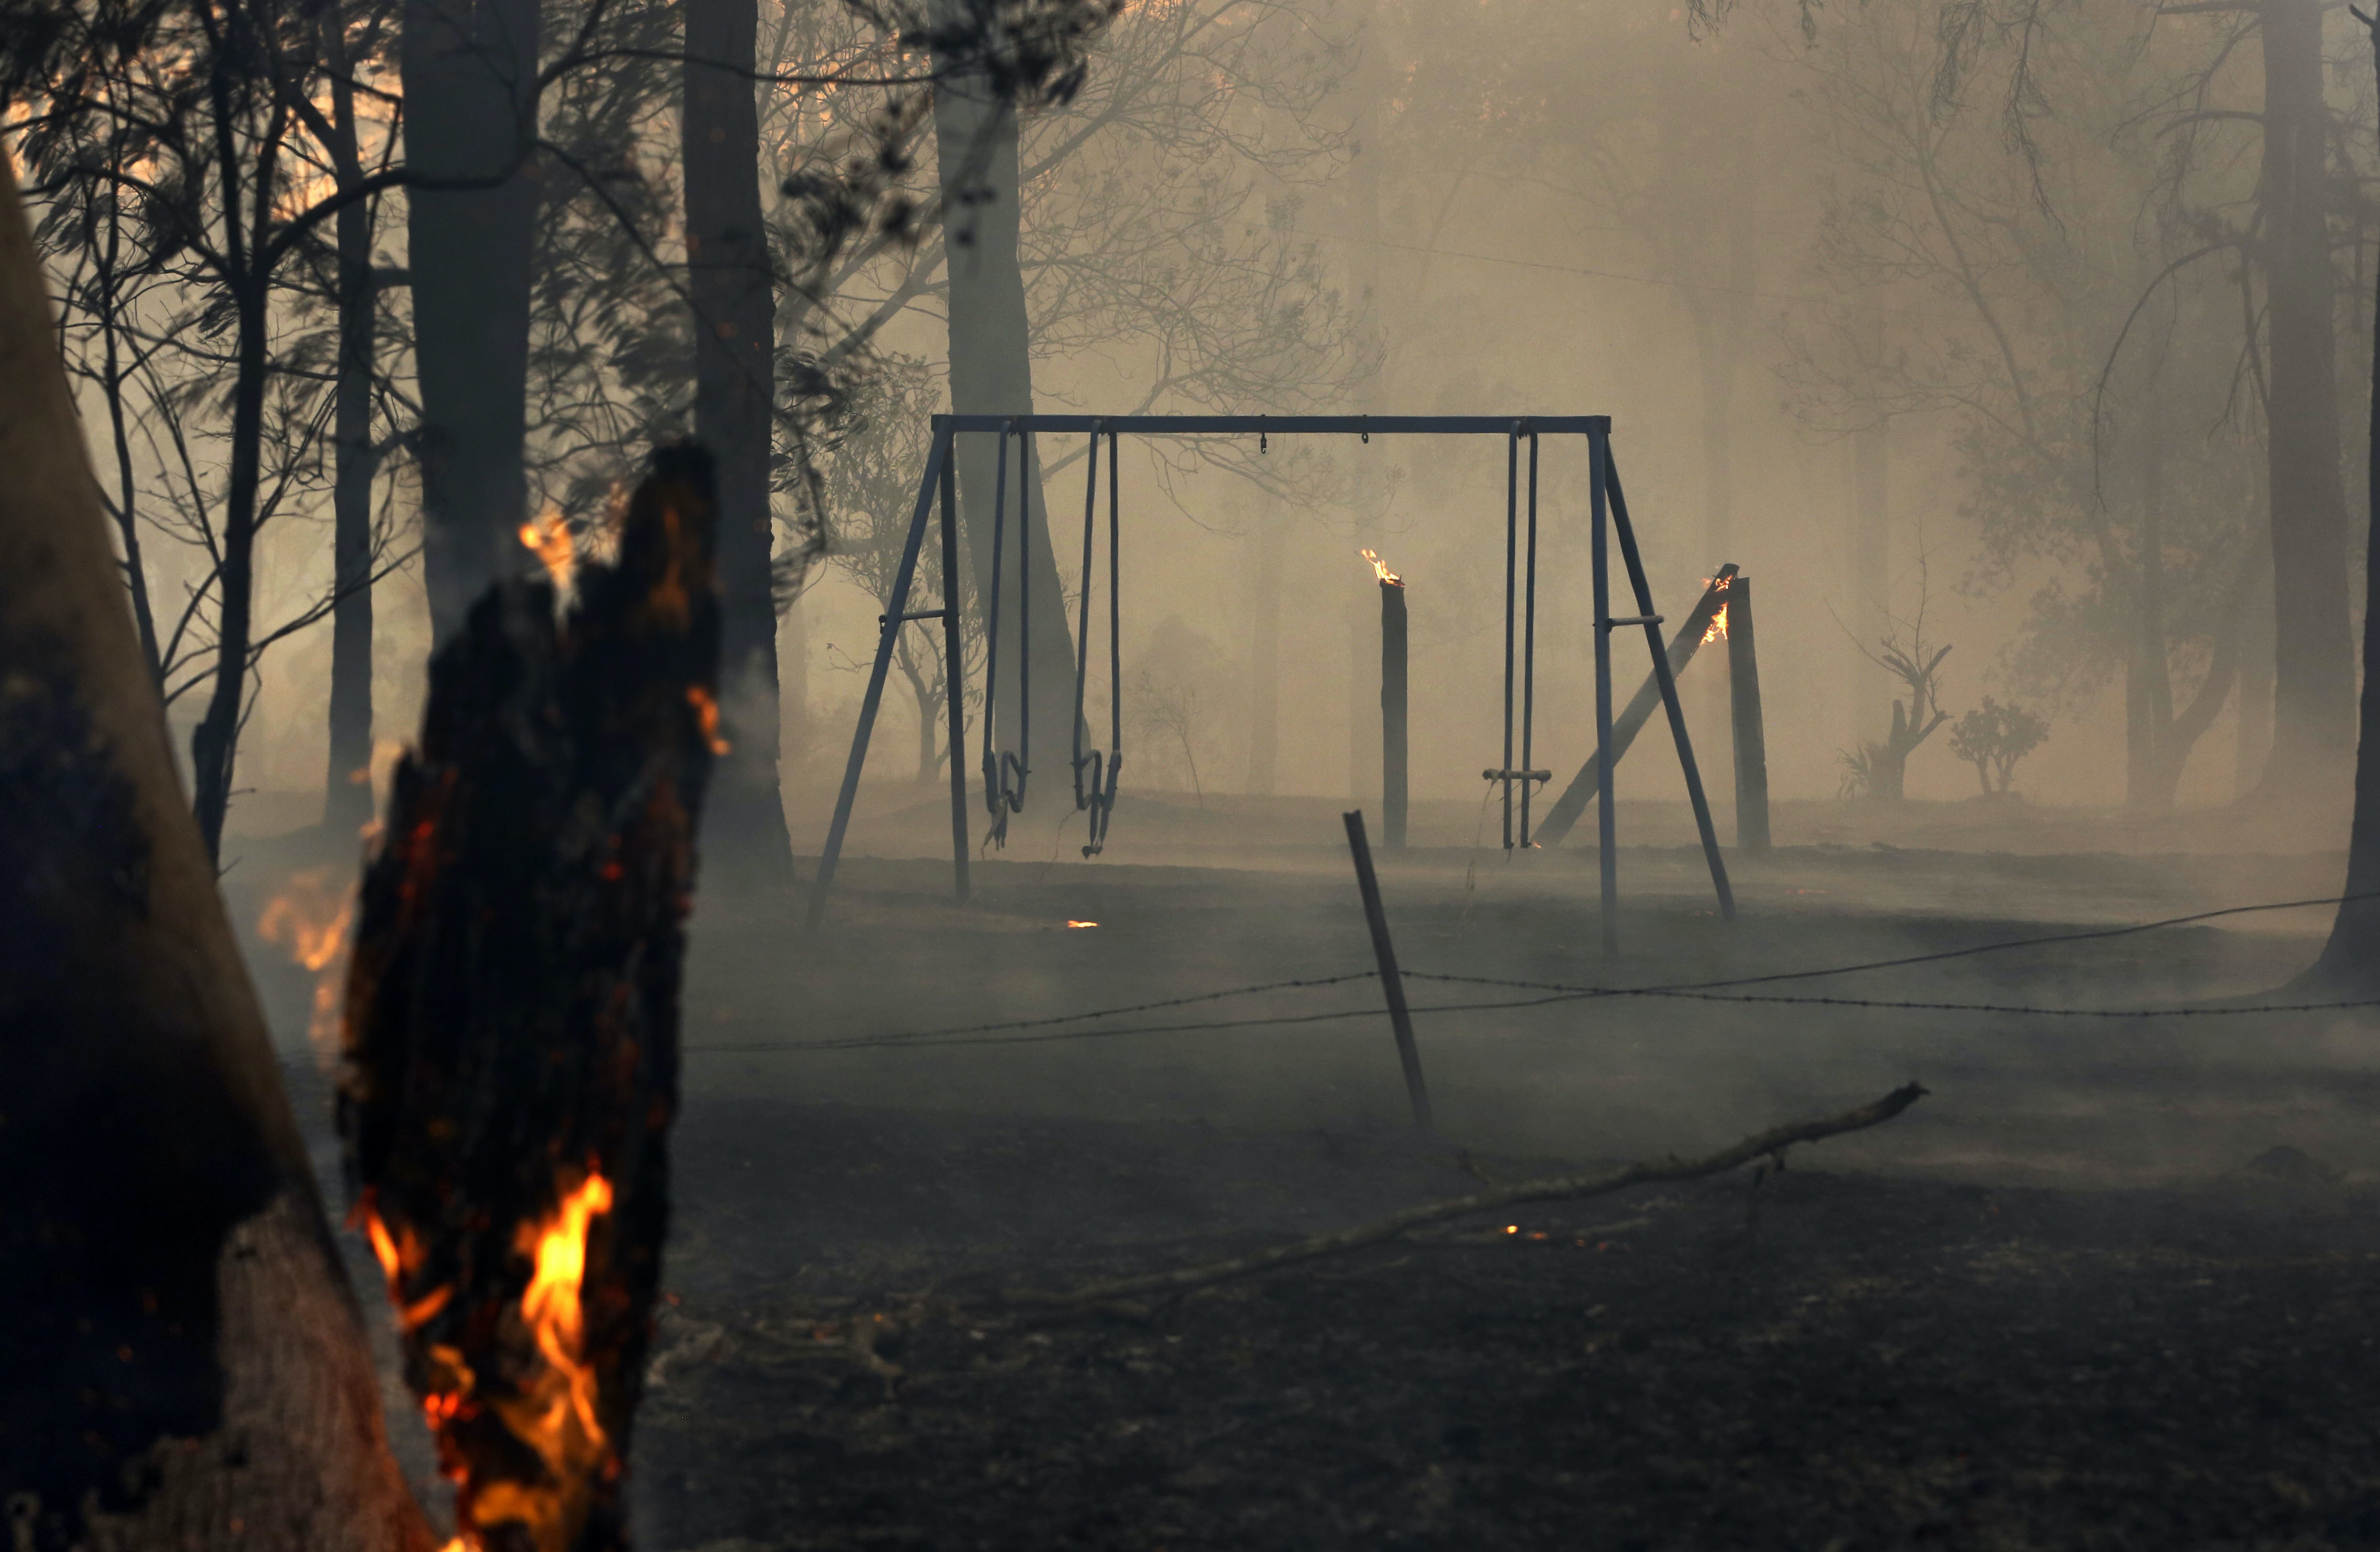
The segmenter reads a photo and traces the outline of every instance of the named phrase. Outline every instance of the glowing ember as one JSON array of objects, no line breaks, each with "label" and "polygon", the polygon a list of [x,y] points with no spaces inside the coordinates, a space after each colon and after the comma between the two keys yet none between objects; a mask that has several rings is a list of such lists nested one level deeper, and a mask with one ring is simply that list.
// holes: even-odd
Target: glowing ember
[{"label": "glowing ember", "polygon": [[1388,569],[1374,551],[1366,548],[1360,550],[1361,556],[1372,565],[1380,583],[1387,586],[1403,587],[1404,583],[1401,576]]},{"label": "glowing ember", "polygon": [[326,867],[294,874],[266,904],[258,922],[258,933],[265,941],[288,949],[292,962],[316,976],[308,1031],[310,1042],[320,1061],[327,1065],[335,1058],[339,1031],[340,995],[345,977],[346,936],[353,910],[353,891],[334,880],[334,869]]},{"label": "glowing ember", "polygon": [[687,702],[694,707],[699,719],[702,733],[712,754],[722,758],[730,752],[731,745],[719,734],[720,712],[715,699],[708,690],[698,685],[689,685],[686,691]]},{"label": "glowing ember", "polygon": [[1722,604],[1714,615],[1701,640],[1703,645],[1708,645],[1726,638],[1728,635],[1728,605]]},{"label": "glowing ember", "polygon": [[558,509],[549,506],[535,520],[524,524],[517,532],[520,542],[536,554],[558,592],[567,592],[572,588],[576,556],[573,538]]},{"label": "glowing ember", "polygon": [[1100,926],[1097,921],[1068,919],[1065,924],[1066,928],[1070,929],[1093,928]]}]

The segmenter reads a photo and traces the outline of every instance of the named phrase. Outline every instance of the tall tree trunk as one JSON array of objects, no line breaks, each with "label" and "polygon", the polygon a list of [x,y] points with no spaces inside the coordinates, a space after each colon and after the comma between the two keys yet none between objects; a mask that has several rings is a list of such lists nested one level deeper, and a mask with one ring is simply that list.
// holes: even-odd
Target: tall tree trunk
[{"label": "tall tree trunk", "polygon": [[[372,696],[371,497],[377,461],[372,443],[371,397],[377,297],[372,270],[372,206],[358,200],[341,209],[336,217],[339,349],[334,393],[334,588],[324,826],[354,833],[370,822],[373,809],[370,773],[372,746]],[[334,7],[322,29],[332,83],[334,170],[342,192],[362,182],[353,98],[339,12]]]},{"label": "tall tree trunk", "polygon": [[464,613],[492,580],[520,569],[525,553],[514,538],[528,503],[524,452],[531,270],[540,188],[525,151],[534,143],[540,16],[537,0],[405,0],[401,55],[407,164],[415,173],[440,178],[488,178],[516,168],[499,187],[477,190],[413,189],[407,200],[408,261],[419,397],[424,565],[434,641],[442,644],[459,629]]},{"label": "tall tree trunk", "polygon": [[[1750,311],[1750,292],[1756,274],[1756,208],[1748,198],[1738,200],[1727,222],[1728,277],[1723,290],[1690,289],[1684,293],[1695,336],[1703,470],[1702,575],[1712,575],[1723,564],[1739,560],[1733,532],[1732,414]],[[1730,680],[1716,674],[1687,683],[1683,691],[1712,803],[1732,804],[1735,774],[1733,760],[1713,758],[1732,740],[1731,689]]]},{"label": "tall tree trunk", "polygon": [[1254,540],[1255,555],[1249,570],[1250,612],[1245,683],[1247,693],[1248,743],[1246,790],[1253,794],[1272,795],[1278,784],[1280,641],[1284,538],[1282,516],[1276,503],[1261,497]]},{"label": "tall tree trunk", "polygon": [[806,602],[799,594],[792,600],[780,623],[780,781],[790,766],[796,781],[809,752],[811,734],[808,696],[808,637]]},{"label": "tall tree trunk", "polygon": [[[2380,541],[2367,545],[2359,742],[2354,780],[2354,804],[2344,895],[2323,954],[2301,980],[2332,985],[2361,994],[2380,983]],[[2373,514],[2380,516],[2380,305],[2374,307],[2374,386],[2367,444],[2367,488]],[[2373,48],[2375,83],[2380,83],[2380,18],[2367,24]]]},{"label": "tall tree trunk", "polygon": [[266,368],[266,302],[261,284],[243,275],[232,281],[237,319],[226,493],[223,507],[214,663],[208,703],[191,735],[194,813],[208,857],[219,861],[234,780],[237,746],[249,671],[255,548]]},{"label": "tall tree trunk", "polygon": [[[1864,652],[1890,635],[1890,535],[1888,500],[1888,422],[1881,418],[1852,434],[1853,499],[1850,540],[1852,628]],[[1854,675],[1858,697],[1854,709],[1856,737],[1879,743],[1885,738],[1892,701],[1885,685],[1863,671]],[[1863,297],[1856,324],[1863,360],[1880,363],[1885,346],[1881,297],[1872,290]]]},{"label": "tall tree trunk", "polygon": [[2143,437],[2142,512],[2130,660],[2127,675],[2128,707],[2127,801],[2135,809],[2161,809],[2172,806],[2180,766],[2172,746],[2174,716],[2164,606],[2162,438],[2159,392],[2154,383],[2148,389]]},{"label": "tall tree trunk", "polygon": [[791,881],[791,849],[783,809],[771,494],[773,389],[773,296],[759,190],[759,139],[756,100],[757,18],[756,0],[687,0],[684,8],[683,153],[690,294],[695,314],[695,435],[716,459],[722,626],[722,702],[729,750],[714,772],[706,819],[706,849],[715,879],[770,883]]},{"label": "tall tree trunk", "polygon": [[2326,206],[2321,0],[2266,0],[2261,10],[2265,86],[2262,203],[2270,346],[2268,474],[2276,600],[2275,748],[2263,782],[2267,792],[2327,792],[2352,737],[2355,676],[2347,581],[2347,537],[2335,374],[2333,273]]},{"label": "tall tree trunk", "polygon": [[[1345,175],[1343,198],[1349,287],[1358,325],[1383,333],[1382,270],[1385,103],[1389,95],[1390,62],[1378,0],[1362,0],[1353,18],[1360,30],[1360,57],[1346,84],[1355,115],[1351,130],[1353,154]],[[1357,806],[1382,801],[1382,710],[1379,698],[1380,616],[1377,592],[1355,555],[1331,569],[1333,589],[1346,600],[1348,744],[1348,794]],[[1387,490],[1380,465],[1385,450],[1359,442],[1348,450],[1353,459],[1352,503],[1356,548],[1382,549]],[[1357,414],[1380,413],[1384,404],[1380,373],[1372,371],[1353,383],[1353,407]]]},{"label": "tall tree trunk", "polygon": [[2260,782],[2272,746],[2275,615],[2269,562],[2272,550],[2265,535],[2253,535],[2252,540],[2262,548],[2264,564],[2255,568],[2257,576],[2241,627],[2240,703],[2234,732],[2233,801],[2249,800]]},{"label": "tall tree trunk", "polygon": [[909,685],[917,716],[916,781],[926,785],[935,782],[940,772],[940,725],[941,721],[941,703],[910,649],[896,652],[896,664]]},{"label": "tall tree trunk", "polygon": [[161,705],[133,631],[50,322],[40,268],[6,164],[0,161],[0,459],[10,491],[0,519],[0,1180],[8,1182],[0,1234],[0,1485],[22,1544],[192,1548],[199,1552],[426,1552],[431,1539],[386,1446],[371,1359],[201,838],[181,802]]},{"label": "tall tree trunk", "polygon": [[[1028,414],[1034,412],[1029,326],[1019,256],[1020,208],[1018,123],[1014,105],[972,59],[942,60],[933,103],[941,187],[946,205],[949,368],[953,411],[964,414]],[[1035,703],[1040,709],[1033,767],[1048,780],[1065,781],[1075,674],[1074,649],[1037,463],[1030,490],[1029,569],[1033,606],[1025,652],[1004,643],[996,701],[1000,723],[994,735],[1007,750],[1017,746],[1020,676],[1029,669]],[[977,576],[978,597],[990,608],[996,438],[971,434],[959,439],[957,467],[962,521]],[[1012,445],[1006,498],[1009,557],[1002,566],[1000,605],[1004,637],[1022,611],[1023,578],[1015,559],[1017,459]]]}]

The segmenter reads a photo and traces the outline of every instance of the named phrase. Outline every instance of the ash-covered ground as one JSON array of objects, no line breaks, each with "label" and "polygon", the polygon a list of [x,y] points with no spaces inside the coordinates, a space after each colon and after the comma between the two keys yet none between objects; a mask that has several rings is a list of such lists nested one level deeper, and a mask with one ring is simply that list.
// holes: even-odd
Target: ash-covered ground
[{"label": "ash-covered ground", "polygon": [[[703,900],[691,973],[669,1305],[635,1456],[642,1542],[665,1552],[798,1547],[2380,1546],[2380,1459],[2368,1421],[2380,1212],[2373,1026],[2364,1012],[2145,1019],[1847,1005],[1945,1001],[2111,1012],[2249,997],[2283,985],[2313,954],[2328,913],[2312,908],[1730,990],[1841,1004],[1585,998],[1421,979],[1410,988],[1442,1135],[1413,1132],[1376,983],[1357,980],[926,1042],[892,1037],[1366,971],[1369,946],[1330,805],[1121,808],[1109,856],[1084,862],[1070,833],[1020,835],[958,909],[930,848],[935,806],[912,796],[863,824],[828,928],[805,937],[793,894]],[[2152,827],[2019,807],[1911,805],[1877,834],[1874,809],[1818,804],[1780,811],[1777,852],[1731,861],[1742,918],[1719,921],[1681,815],[1622,806],[1622,953],[1599,952],[1592,850],[1506,855],[1469,846],[1470,814],[1426,816],[1414,851],[1382,860],[1390,918],[1408,970],[1570,986],[1668,985],[1836,966],[2336,892],[2340,862],[2332,846],[2233,820]],[[1032,1318],[981,1297],[1226,1255],[1534,1173],[1714,1149],[1775,1123],[1841,1111],[1913,1078],[1933,1092],[1897,1122],[1791,1153],[1788,1169],[1528,1208],[1131,1310]],[[258,975],[291,1042],[293,1097],[333,1165],[325,1091],[301,1053],[310,979],[258,948]],[[260,844],[230,886],[245,920],[300,856]]]}]

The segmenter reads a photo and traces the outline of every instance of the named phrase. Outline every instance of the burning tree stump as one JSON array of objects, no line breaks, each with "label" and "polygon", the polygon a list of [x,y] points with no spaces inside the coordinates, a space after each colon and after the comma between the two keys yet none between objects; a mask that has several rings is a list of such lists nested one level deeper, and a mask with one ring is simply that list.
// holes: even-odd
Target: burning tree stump
[{"label": "burning tree stump", "polygon": [[509,581],[490,591],[435,661],[419,747],[396,768],[382,848],[363,877],[347,993],[339,1119],[355,1211],[386,1270],[412,1388],[424,1401],[467,1544],[506,1551],[587,1552],[625,1545],[621,1483],[650,1332],[667,1213],[667,1129],[677,1103],[677,1004],[700,804],[716,751],[718,624],[709,456],[686,447],[662,451],[622,521],[615,563],[586,566],[568,607],[558,608],[559,577]]}]

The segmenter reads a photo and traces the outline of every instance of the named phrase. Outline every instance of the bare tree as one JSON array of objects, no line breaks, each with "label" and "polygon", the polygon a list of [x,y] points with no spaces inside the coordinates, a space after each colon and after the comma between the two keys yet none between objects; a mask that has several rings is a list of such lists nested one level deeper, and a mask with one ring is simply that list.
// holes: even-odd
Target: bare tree
[{"label": "bare tree", "polygon": [[[1796,407],[1813,428],[1840,435],[1907,417],[1949,417],[1971,482],[1966,509],[1985,540],[1969,588],[1995,592],[2045,559],[2056,568],[2034,594],[2033,618],[2006,666],[2012,678],[2058,702],[2086,703],[2119,667],[2126,679],[2128,794],[2140,806],[2169,806],[2191,750],[2220,711],[2236,681],[2243,617],[2239,581],[2253,541],[2254,495],[2243,475],[2256,432],[2236,393],[2237,327],[2227,293],[2203,285],[2168,291],[2124,372],[2110,381],[2100,372],[2143,288],[2201,246],[2174,211],[2160,154],[2139,123],[2173,84],[2130,40],[2123,18],[2085,8],[2036,17],[2004,35],[1985,15],[1910,0],[1872,11],[1811,58],[1811,103],[1839,171],[1828,194],[1819,253],[1825,268],[1860,290],[1825,328],[1789,335]],[[1980,105],[2025,103],[2016,125]],[[2179,436],[2167,424],[2187,416],[2204,434]],[[1982,30],[1944,31],[1945,17]]]},{"label": "bare tree", "polygon": [[1940,669],[1952,648],[1929,646],[1925,634],[1930,597],[1925,564],[1921,558],[1917,605],[1912,616],[1891,618],[1891,632],[1872,647],[1858,643],[1862,655],[1891,675],[1907,694],[1892,701],[1890,725],[1884,742],[1863,740],[1857,750],[1844,757],[1848,787],[1872,797],[1896,802],[1904,796],[1907,758],[1948,720],[1940,705]]}]

